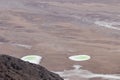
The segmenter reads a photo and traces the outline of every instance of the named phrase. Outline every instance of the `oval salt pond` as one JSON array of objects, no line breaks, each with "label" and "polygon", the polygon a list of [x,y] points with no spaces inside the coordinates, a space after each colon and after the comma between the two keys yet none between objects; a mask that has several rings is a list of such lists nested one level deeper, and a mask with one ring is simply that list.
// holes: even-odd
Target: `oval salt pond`
[{"label": "oval salt pond", "polygon": [[28,55],[23,57],[22,56],[21,60],[31,62],[29,63],[39,64],[41,61],[42,57],[37,55]]},{"label": "oval salt pond", "polygon": [[73,55],[75,56],[70,56],[69,59],[75,61],[85,61],[90,59],[91,57],[88,55]]}]

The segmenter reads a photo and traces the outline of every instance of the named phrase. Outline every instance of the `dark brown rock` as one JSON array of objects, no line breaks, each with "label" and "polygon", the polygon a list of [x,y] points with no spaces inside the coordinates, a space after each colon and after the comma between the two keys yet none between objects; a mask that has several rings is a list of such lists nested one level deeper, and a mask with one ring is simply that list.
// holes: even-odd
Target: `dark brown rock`
[{"label": "dark brown rock", "polygon": [[10,56],[4,55],[0,55],[0,80],[63,80],[60,76],[54,73],[49,71],[43,67],[39,65],[28,63],[30,62],[25,62],[21,60]]}]

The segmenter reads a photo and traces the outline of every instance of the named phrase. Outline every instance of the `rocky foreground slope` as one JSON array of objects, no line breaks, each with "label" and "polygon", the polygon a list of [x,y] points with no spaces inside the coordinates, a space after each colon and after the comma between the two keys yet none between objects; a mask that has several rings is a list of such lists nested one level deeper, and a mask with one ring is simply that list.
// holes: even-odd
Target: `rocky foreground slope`
[{"label": "rocky foreground slope", "polygon": [[33,64],[26,62],[25,62],[21,60],[10,56],[4,55],[0,55],[0,80],[63,80],[60,76],[56,74],[49,71],[43,67],[39,65]]}]

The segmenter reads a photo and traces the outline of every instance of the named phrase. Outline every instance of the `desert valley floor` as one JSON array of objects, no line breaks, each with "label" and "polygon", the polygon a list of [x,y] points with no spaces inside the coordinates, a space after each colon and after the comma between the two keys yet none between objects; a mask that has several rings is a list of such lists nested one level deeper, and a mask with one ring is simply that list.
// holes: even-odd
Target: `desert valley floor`
[{"label": "desert valley floor", "polygon": [[[108,74],[112,75],[116,74],[119,78],[120,76],[120,0],[0,0],[0,54],[7,54],[16,57],[20,58],[26,55],[31,55],[31,54],[43,56],[43,60],[41,61],[41,65],[45,66],[48,69],[52,71],[56,71],[73,70],[72,66],[75,65],[81,65],[83,70],[87,70],[93,73],[100,74]],[[87,61],[79,62],[72,61],[67,58],[72,55],[76,55],[78,54],[83,54],[90,55],[91,59]],[[98,77],[99,78],[84,79],[83,77],[82,80],[120,80],[120,78],[118,79],[103,79]],[[80,80],[81,78],[77,77],[79,78],[72,78],[75,80]]]}]

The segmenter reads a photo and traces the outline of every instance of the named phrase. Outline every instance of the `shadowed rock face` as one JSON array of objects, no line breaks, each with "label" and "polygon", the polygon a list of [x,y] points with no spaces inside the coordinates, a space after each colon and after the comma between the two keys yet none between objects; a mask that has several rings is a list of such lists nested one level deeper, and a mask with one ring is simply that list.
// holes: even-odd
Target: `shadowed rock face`
[{"label": "shadowed rock face", "polygon": [[10,56],[4,55],[0,55],[0,80],[63,80],[61,77],[56,74],[49,71],[43,67],[39,65],[32,64],[27,62],[25,62],[21,60]]}]

